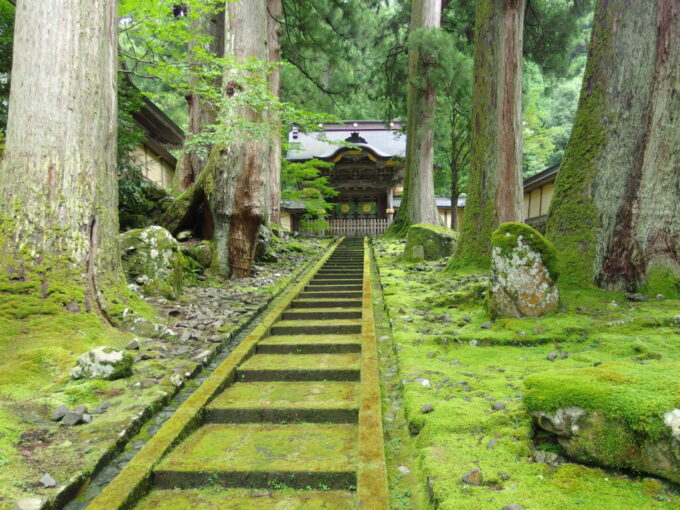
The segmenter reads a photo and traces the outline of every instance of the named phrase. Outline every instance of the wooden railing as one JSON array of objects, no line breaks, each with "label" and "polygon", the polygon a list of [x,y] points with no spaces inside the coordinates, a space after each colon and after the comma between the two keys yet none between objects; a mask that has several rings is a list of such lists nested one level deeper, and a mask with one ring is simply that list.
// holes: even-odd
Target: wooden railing
[{"label": "wooden railing", "polygon": [[328,231],[312,233],[303,231],[302,233],[306,235],[328,235],[354,237],[381,235],[386,231],[389,225],[389,219],[367,218],[364,219],[332,219],[328,220],[330,227]]}]

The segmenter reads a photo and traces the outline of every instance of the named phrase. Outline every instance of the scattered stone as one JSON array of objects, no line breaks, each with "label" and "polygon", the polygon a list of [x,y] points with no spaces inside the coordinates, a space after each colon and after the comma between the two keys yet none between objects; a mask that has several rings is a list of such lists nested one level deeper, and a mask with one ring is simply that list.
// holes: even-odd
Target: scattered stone
[{"label": "scattered stone", "polygon": [[502,510],[522,510],[524,509],[523,505],[519,504],[508,504],[510,505],[505,505]]},{"label": "scattered stone", "polygon": [[197,354],[194,358],[194,360],[200,363],[207,364],[212,353],[213,352],[209,350],[205,350]]},{"label": "scattered stone", "polygon": [[446,227],[423,224],[416,224],[409,228],[402,258],[408,261],[434,260],[449,257],[455,249],[458,233]]},{"label": "scattered stone", "polygon": [[497,401],[493,404],[492,409],[497,411],[504,410],[505,408],[505,406],[503,402]]},{"label": "scattered stone", "polygon": [[378,338],[379,343],[380,342],[383,342],[388,341],[390,337],[385,335]]},{"label": "scattered stone", "polygon": [[189,230],[184,230],[186,231],[182,231],[177,234],[176,239],[181,242],[190,239],[192,236],[192,232]]},{"label": "scattered stone", "polygon": [[502,471],[498,473],[499,478],[503,481],[506,481],[510,479],[512,477],[506,472]]},{"label": "scattered stone", "polygon": [[432,404],[424,404],[421,409],[421,413],[425,414],[433,412],[434,408]]},{"label": "scattered stone", "polygon": [[210,267],[212,260],[212,250],[208,241],[203,241],[196,245],[184,248],[182,250],[184,254],[185,254],[199,264],[202,268],[206,268]]},{"label": "scattered stone", "polygon": [[436,353],[434,352],[430,352],[427,354],[427,358],[430,359],[432,359],[436,357]]},{"label": "scattered stone", "polygon": [[517,223],[505,223],[492,236],[492,251],[491,274],[489,289],[489,307],[492,317],[501,317],[506,318],[537,317],[556,312],[559,304],[559,293],[556,283],[557,274],[555,268],[556,253],[554,246],[539,233],[528,225]]},{"label": "scattered stone", "polygon": [[53,421],[57,422],[63,419],[63,418],[66,414],[68,412],[68,408],[65,406],[58,406],[53,412],[51,419]]},{"label": "scattered stone", "polygon": [[475,469],[462,476],[462,481],[469,485],[478,486],[482,485],[483,481],[483,475],[481,469]]},{"label": "scattered stone", "polygon": [[665,295],[663,294],[657,294],[656,297],[657,300],[661,301],[666,299]]},{"label": "scattered stone", "polygon": [[489,440],[489,441],[487,444],[487,449],[490,450],[494,449],[498,442],[497,439],[493,438]]},{"label": "scattered stone", "polygon": [[641,293],[624,293],[625,297],[630,301],[637,302],[644,302],[648,300],[649,296],[645,294]]},{"label": "scattered stone", "polygon": [[398,472],[405,476],[410,474],[410,470],[405,466],[399,466],[397,469]]},{"label": "scattered stone", "polygon": [[57,486],[58,484],[56,480],[51,476],[47,473],[46,472],[42,478],[41,478],[39,482],[43,487],[48,488],[52,488]]},{"label": "scattered stone", "polygon": [[40,498],[25,498],[16,502],[15,505],[14,510],[40,510],[43,504],[43,500]]},{"label": "scattered stone", "polygon": [[546,357],[547,360],[552,361],[553,361],[558,358],[558,353],[553,351],[551,351]]},{"label": "scattered stone", "polygon": [[467,323],[471,322],[471,318],[469,316],[465,316],[461,318],[462,321],[466,323]]},{"label": "scattered stone", "polygon": [[139,350],[140,346],[139,339],[135,338],[129,342],[125,347],[126,350]]},{"label": "scattered stone", "polygon": [[566,352],[561,352],[558,357],[560,359],[567,359],[569,357],[569,353],[565,351]]},{"label": "scattered stone", "polygon": [[66,413],[60,423],[65,426],[75,426],[81,423],[82,420],[85,413],[81,413],[73,411],[70,411]]},{"label": "scattered stone", "polygon": [[85,413],[82,416],[81,420],[83,424],[86,424],[91,423],[93,418],[91,414]]},{"label": "scattered stone", "polygon": [[482,329],[490,329],[492,327],[492,323],[490,322],[485,322],[479,327]]},{"label": "scattered stone", "polygon": [[78,360],[76,366],[71,369],[71,377],[74,379],[97,379],[114,380],[130,376],[132,373],[133,357],[123,352],[112,347],[102,346],[94,349],[82,355]]}]

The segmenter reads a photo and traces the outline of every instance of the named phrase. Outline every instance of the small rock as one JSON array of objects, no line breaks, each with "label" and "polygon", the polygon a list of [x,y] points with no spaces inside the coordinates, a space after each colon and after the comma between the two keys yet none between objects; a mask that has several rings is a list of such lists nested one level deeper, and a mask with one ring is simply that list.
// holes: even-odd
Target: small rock
[{"label": "small rock", "polygon": [[421,413],[425,414],[433,412],[434,408],[432,404],[424,404],[421,409]]},{"label": "small rock", "polygon": [[471,322],[471,318],[469,316],[465,316],[461,318],[462,321],[466,323],[467,323]]},{"label": "small rock", "polygon": [[498,441],[494,438],[493,438],[488,442],[487,447],[487,449],[490,450],[494,449]]},{"label": "small rock", "polygon": [[480,469],[475,469],[462,476],[462,481],[469,485],[478,486],[482,485],[483,479],[483,475]]},{"label": "small rock", "polygon": [[405,466],[399,466],[397,469],[398,472],[405,476],[410,474],[410,470]]},{"label": "small rock", "polygon": [[493,404],[492,409],[498,411],[503,410],[505,409],[505,405],[501,402],[499,401],[497,401]]},{"label": "small rock", "polygon": [[479,327],[482,329],[490,329],[492,327],[492,323],[490,322],[485,322]]},{"label": "small rock", "polygon": [[196,361],[205,364],[207,364],[211,354],[211,350],[204,350],[195,356],[194,359]]},{"label": "small rock", "polygon": [[560,359],[565,359],[569,357],[569,353],[567,352],[561,352],[558,357]]},{"label": "small rock", "polygon": [[522,505],[518,504],[508,504],[510,505],[505,505],[502,510],[523,510],[524,508]]},{"label": "small rock", "polygon": [[509,474],[506,472],[502,471],[498,473],[499,478],[503,481],[506,481],[510,479],[511,478]]},{"label": "small rock", "polygon": [[125,347],[126,350],[138,350],[140,347],[139,338],[135,338],[129,342]]},{"label": "small rock", "polygon": [[431,352],[427,354],[427,358],[429,359],[432,359],[436,357],[436,353],[435,352]]},{"label": "small rock", "polygon": [[86,424],[91,423],[93,418],[91,414],[85,413],[84,412],[81,419],[82,423]]},{"label": "small rock", "polygon": [[57,486],[57,481],[47,473],[46,472],[42,478],[41,478],[39,482],[43,487],[48,488],[52,488]]},{"label": "small rock", "polygon": [[77,425],[81,422],[84,413],[79,413],[74,411],[70,411],[66,413],[61,421],[61,424],[67,426],[73,426]]},{"label": "small rock", "polygon": [[179,241],[184,241],[192,237],[192,232],[189,230],[184,230],[186,231],[179,232],[175,238]]},{"label": "small rock", "polygon": [[553,361],[558,358],[558,353],[557,353],[553,351],[547,355],[546,359],[550,361]]},{"label": "small rock", "polygon": [[57,422],[63,419],[63,418],[66,414],[68,412],[68,408],[65,406],[58,406],[54,411],[52,415],[51,420]]},{"label": "small rock", "polygon": [[657,294],[656,297],[657,300],[662,301],[660,300],[665,300],[665,295],[661,294]]},{"label": "small rock", "polygon": [[642,302],[647,301],[649,297],[645,294],[639,293],[625,293],[625,297],[630,301],[637,302]]},{"label": "small rock", "polygon": [[43,504],[43,500],[40,498],[25,498],[16,502],[15,505],[14,510],[40,510]]},{"label": "small rock", "polygon": [[385,335],[378,338],[379,343],[380,342],[383,342],[388,341],[390,337]]},{"label": "small rock", "polygon": [[546,455],[545,452],[541,451],[537,452],[536,452],[534,456],[534,460],[538,463],[545,463],[546,459]]}]

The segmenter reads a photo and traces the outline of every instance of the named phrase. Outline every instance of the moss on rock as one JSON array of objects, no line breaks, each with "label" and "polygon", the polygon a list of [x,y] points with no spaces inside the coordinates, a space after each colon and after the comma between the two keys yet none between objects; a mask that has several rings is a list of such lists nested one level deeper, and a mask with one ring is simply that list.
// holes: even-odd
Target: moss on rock
[{"label": "moss on rock", "polygon": [[438,226],[426,224],[411,225],[408,230],[406,243],[402,259],[407,261],[430,260],[435,260],[450,256],[455,249],[458,236],[457,232],[443,226]]},{"label": "moss on rock", "polygon": [[556,279],[558,275],[556,261],[556,250],[553,244],[537,231],[526,224],[510,222],[502,225],[492,234],[492,246],[500,249],[502,255],[506,256],[517,247],[520,236],[523,242],[532,250],[540,254],[543,262],[552,279]]}]

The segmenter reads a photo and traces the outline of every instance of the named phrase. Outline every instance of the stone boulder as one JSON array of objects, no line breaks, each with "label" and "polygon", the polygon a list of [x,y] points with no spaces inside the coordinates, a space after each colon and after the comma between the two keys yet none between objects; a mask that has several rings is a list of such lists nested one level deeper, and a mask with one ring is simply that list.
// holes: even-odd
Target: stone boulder
[{"label": "stone boulder", "polygon": [[184,283],[185,277],[184,272],[189,265],[186,258],[181,251],[179,242],[165,229],[159,226],[152,226],[147,228],[128,231],[120,235],[122,253],[123,267],[130,282],[138,287],[141,292],[149,296],[161,296],[171,299],[177,298]]},{"label": "stone boulder", "polygon": [[408,231],[404,250],[402,258],[407,261],[435,260],[451,256],[455,249],[458,233],[446,227],[426,224],[417,224],[411,226]]},{"label": "stone boulder", "polygon": [[659,362],[643,367],[634,363],[612,362],[589,368],[562,369],[528,376],[524,381],[527,391],[523,396],[524,404],[538,427],[554,435],[568,457],[584,463],[648,473],[680,484],[680,410],[677,396],[680,392],[680,383],[677,378],[680,368],[680,363],[673,361]]},{"label": "stone boulder", "polygon": [[111,347],[103,346],[94,349],[82,355],[78,360],[76,366],[71,369],[71,377],[74,379],[97,379],[114,380],[130,376],[132,373],[133,357],[129,354]]},{"label": "stone boulder", "polygon": [[183,253],[199,264],[203,268],[209,268],[212,262],[212,249],[209,241],[202,241],[198,243],[190,245],[183,245],[182,249]]},{"label": "stone boulder", "polygon": [[489,285],[489,309],[491,316],[505,318],[536,317],[556,312],[559,302],[559,292],[556,284],[557,274],[555,267],[556,252],[554,246],[538,232],[527,225],[516,223],[505,223],[492,234],[492,244],[491,275]]}]

